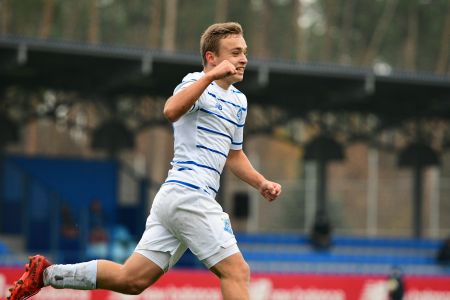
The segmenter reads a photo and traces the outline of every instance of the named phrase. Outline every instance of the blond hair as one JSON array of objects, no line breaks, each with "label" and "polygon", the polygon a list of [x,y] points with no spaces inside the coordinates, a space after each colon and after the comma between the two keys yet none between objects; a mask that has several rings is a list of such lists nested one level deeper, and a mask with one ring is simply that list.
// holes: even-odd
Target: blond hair
[{"label": "blond hair", "polygon": [[243,35],[243,30],[240,24],[235,22],[228,22],[224,23],[217,23],[212,25],[208,27],[202,35],[200,41],[200,50],[202,57],[202,62],[205,67],[207,63],[205,55],[208,50],[214,53],[218,53],[219,49],[219,44],[220,40],[227,37],[231,35]]}]

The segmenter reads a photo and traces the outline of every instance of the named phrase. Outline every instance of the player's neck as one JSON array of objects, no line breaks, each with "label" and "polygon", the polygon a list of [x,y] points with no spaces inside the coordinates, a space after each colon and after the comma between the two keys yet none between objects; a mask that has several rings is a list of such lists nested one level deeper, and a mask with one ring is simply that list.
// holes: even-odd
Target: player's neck
[{"label": "player's neck", "polygon": [[219,87],[225,90],[228,90],[231,85],[230,83],[223,80],[218,80],[214,81]]}]

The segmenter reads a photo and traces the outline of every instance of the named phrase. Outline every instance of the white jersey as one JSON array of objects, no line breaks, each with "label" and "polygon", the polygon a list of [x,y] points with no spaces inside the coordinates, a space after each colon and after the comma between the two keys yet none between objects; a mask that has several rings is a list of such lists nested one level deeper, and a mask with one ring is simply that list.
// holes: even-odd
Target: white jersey
[{"label": "white jersey", "polygon": [[[220,185],[220,176],[223,170],[230,149],[235,150],[242,150],[243,138],[243,132],[247,110],[247,100],[245,95],[231,85],[226,91],[213,82],[205,90],[189,111],[173,124],[174,132],[174,156],[171,169],[165,183],[174,183],[183,185],[197,190],[201,190],[213,196],[217,193]],[[197,72],[186,75],[182,81],[175,89],[174,94],[185,88],[203,76],[205,72]]]}]

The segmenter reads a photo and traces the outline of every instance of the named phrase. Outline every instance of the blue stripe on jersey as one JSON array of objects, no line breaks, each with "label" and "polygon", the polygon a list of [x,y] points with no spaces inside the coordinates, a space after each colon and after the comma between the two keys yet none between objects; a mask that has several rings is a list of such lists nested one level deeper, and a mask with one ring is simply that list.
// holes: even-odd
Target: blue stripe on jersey
[{"label": "blue stripe on jersey", "polygon": [[221,152],[217,150],[212,149],[202,145],[196,145],[197,148],[199,148],[207,150],[212,152],[215,153],[219,154],[225,157],[226,159],[227,157],[227,155],[222,152]]},{"label": "blue stripe on jersey", "polygon": [[210,129],[200,126],[196,126],[198,127],[196,128],[207,132],[212,133],[226,137],[232,142],[233,142],[232,137],[224,133]]},{"label": "blue stripe on jersey", "polygon": [[219,192],[217,190],[209,186],[206,186],[217,194]]},{"label": "blue stripe on jersey", "polygon": [[211,170],[219,174],[220,175],[221,173],[216,169],[212,167],[200,164],[194,161],[173,161],[173,163],[180,164],[189,164],[204,168]]},{"label": "blue stripe on jersey", "polygon": [[[198,186],[188,182],[177,180],[168,180],[164,182],[164,184],[169,183],[175,183],[183,185],[197,190],[200,190],[201,188]],[[211,190],[217,194],[218,192],[217,190],[209,186],[206,187]],[[210,194],[206,189],[202,189],[202,192],[203,191],[209,194]]]},{"label": "blue stripe on jersey", "polygon": [[192,106],[192,108],[188,111],[191,112],[195,109],[196,105],[196,101]]},{"label": "blue stripe on jersey", "polygon": [[192,170],[192,168],[186,167],[181,167],[176,170],[179,171]]},{"label": "blue stripe on jersey", "polygon": [[176,180],[168,180],[163,183],[179,183],[179,184],[187,186],[198,190],[199,188],[200,190],[200,187],[190,183],[182,181]]},{"label": "blue stripe on jersey", "polygon": [[212,133],[226,137],[230,140],[233,145],[241,145],[244,143],[242,142],[234,142],[231,136],[228,135],[221,132],[217,131],[207,128],[201,126],[197,126],[197,130],[198,129],[211,133]]},{"label": "blue stripe on jersey", "polygon": [[[233,86],[231,90],[233,93],[240,94],[244,94],[242,92],[237,89]],[[211,84],[212,85],[216,85],[213,81]]]},{"label": "blue stripe on jersey", "polygon": [[209,114],[214,115],[224,120],[233,124],[238,127],[244,127],[244,124],[239,124],[227,118],[226,118],[223,116],[207,110],[203,108],[202,108],[199,110]]},{"label": "blue stripe on jersey", "polygon": [[207,93],[216,99],[223,102],[231,105],[238,108],[242,109],[244,111],[248,110],[247,109],[241,106],[229,101],[222,99],[218,97],[214,94],[208,91]]}]

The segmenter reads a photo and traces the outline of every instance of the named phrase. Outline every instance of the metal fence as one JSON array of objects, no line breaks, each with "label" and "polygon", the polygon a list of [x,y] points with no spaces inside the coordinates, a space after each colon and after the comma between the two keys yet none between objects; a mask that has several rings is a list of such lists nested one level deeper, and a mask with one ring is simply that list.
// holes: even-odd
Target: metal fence
[{"label": "metal fence", "polygon": [[[374,191],[368,180],[333,177],[329,178],[327,197],[327,210],[335,233],[345,235],[384,236],[413,236],[413,177],[406,172],[399,176],[379,179]],[[257,231],[290,231],[302,233],[308,233],[313,223],[316,208],[315,179],[309,179],[282,181],[283,193],[281,198],[277,205],[271,205],[264,202],[256,192],[252,192],[251,201],[257,203],[258,218],[254,220],[256,214],[250,214],[248,223],[258,223],[246,228],[257,228]],[[422,230],[424,238],[444,238],[450,234],[450,178],[439,178],[439,170],[434,169],[426,171],[425,177],[422,210]]]}]

